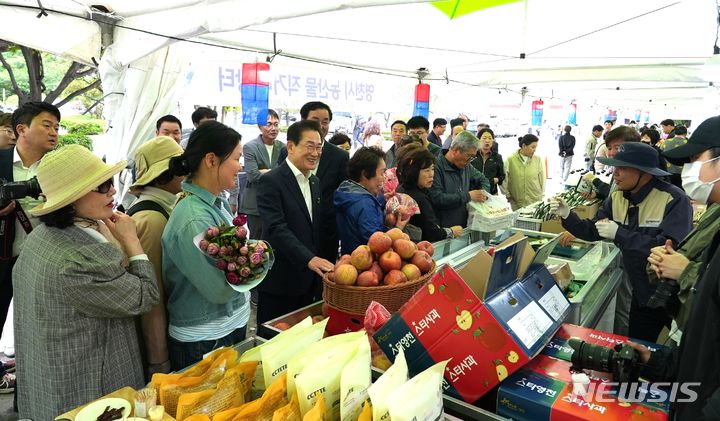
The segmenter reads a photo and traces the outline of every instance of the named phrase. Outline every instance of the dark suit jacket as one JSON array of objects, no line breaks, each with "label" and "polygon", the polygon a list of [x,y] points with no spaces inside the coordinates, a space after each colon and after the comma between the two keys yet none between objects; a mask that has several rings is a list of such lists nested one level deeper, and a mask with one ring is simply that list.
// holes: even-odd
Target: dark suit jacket
[{"label": "dark suit jacket", "polygon": [[320,202],[320,180],[315,176],[310,177],[313,216],[311,220],[299,186],[289,166],[284,161],[281,165],[265,174],[259,179],[257,191],[257,203],[263,226],[262,239],[268,241],[275,254],[275,263],[265,279],[259,286],[259,290],[266,293],[295,296],[306,293],[317,284],[316,274],[307,267],[308,262],[317,254],[322,213]]},{"label": "dark suit jacket", "polygon": [[[322,215],[320,228],[323,233],[319,247],[318,256],[326,259],[332,262],[336,262],[339,245],[339,238],[336,224],[335,209],[333,203],[334,194],[341,182],[347,179],[347,165],[349,158],[349,154],[337,146],[325,141],[323,145],[322,154],[317,172],[317,176],[320,181]],[[287,149],[283,149],[278,162],[284,162],[287,156]]]},{"label": "dark suit jacket", "polygon": [[[12,248],[15,237],[15,213],[13,213],[0,218],[0,257],[6,255],[8,260],[0,259],[0,276],[8,275],[13,266],[8,262],[12,255]],[[4,150],[0,150],[0,178],[6,182],[13,182],[13,170],[14,148]]]}]

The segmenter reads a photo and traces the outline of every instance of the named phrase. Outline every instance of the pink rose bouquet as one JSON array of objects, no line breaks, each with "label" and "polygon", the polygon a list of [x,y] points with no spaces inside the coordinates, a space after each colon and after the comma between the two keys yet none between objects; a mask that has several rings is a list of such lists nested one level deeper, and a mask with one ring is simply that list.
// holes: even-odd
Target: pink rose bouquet
[{"label": "pink rose bouquet", "polygon": [[261,240],[247,239],[248,230],[243,226],[248,218],[244,215],[239,215],[233,221],[233,226],[222,225],[210,227],[204,232],[195,237],[195,243],[202,252],[214,259],[216,268],[223,272],[228,283],[235,289],[246,291],[258,284],[262,281],[274,262],[274,257],[269,244]]}]

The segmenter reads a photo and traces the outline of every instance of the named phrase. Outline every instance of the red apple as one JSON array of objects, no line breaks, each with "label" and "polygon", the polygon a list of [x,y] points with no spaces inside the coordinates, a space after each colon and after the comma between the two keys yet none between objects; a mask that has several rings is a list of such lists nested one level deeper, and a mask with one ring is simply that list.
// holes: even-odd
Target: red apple
[{"label": "red apple", "polygon": [[369,239],[368,244],[371,251],[377,255],[381,255],[387,251],[392,247],[392,240],[386,233],[378,231],[372,234]]},{"label": "red apple", "polygon": [[434,247],[431,242],[427,241],[421,241],[417,243],[417,247],[419,251],[420,250],[427,252],[430,256],[434,256]]},{"label": "red apple", "polygon": [[288,323],[284,322],[279,322],[274,325],[274,326],[276,329],[284,331],[290,328],[290,326]]},{"label": "red apple", "polygon": [[410,241],[410,237],[409,234],[405,233],[403,233],[403,238],[406,240]]},{"label": "red apple", "polygon": [[404,238],[403,236],[403,232],[398,228],[393,228],[389,230],[385,233],[393,240],[393,243],[395,240]]},{"label": "red apple", "polygon": [[335,271],[335,283],[342,285],[354,285],[356,281],[358,276],[358,272],[354,265],[348,264],[342,264]]},{"label": "red apple", "polygon": [[341,264],[351,264],[351,255],[349,254],[345,254],[340,257],[337,262],[336,265],[337,266]]},{"label": "red apple", "polygon": [[385,216],[385,226],[388,227],[394,227],[397,223],[397,217],[392,213],[387,213]]},{"label": "red apple", "polygon": [[422,274],[426,274],[432,269],[433,265],[433,260],[431,256],[427,252],[418,250],[413,256],[411,260],[411,263],[418,267]]},{"label": "red apple", "polygon": [[366,245],[360,245],[352,252],[351,257],[351,262],[353,266],[360,271],[366,270],[372,265],[373,261],[373,257],[370,248]]},{"label": "red apple", "polygon": [[419,268],[415,265],[411,263],[408,264],[406,264],[402,267],[401,272],[406,275],[408,281],[413,281],[421,277],[421,272]]},{"label": "red apple", "polygon": [[399,270],[392,270],[386,274],[384,280],[384,285],[395,285],[403,283],[408,281],[407,277],[404,273]]},{"label": "red apple", "polygon": [[384,277],[384,272],[380,266],[377,262],[374,262],[370,269],[367,270],[377,273],[378,280],[382,280]]},{"label": "red apple", "polygon": [[401,258],[399,254],[393,251],[387,251],[381,255],[378,261],[379,265],[384,272],[388,272],[392,270],[400,270],[402,266],[402,262]]},{"label": "red apple", "polygon": [[404,239],[398,239],[393,242],[393,249],[396,253],[400,255],[401,258],[407,260],[411,259],[417,250],[417,246],[412,241]]},{"label": "red apple", "polygon": [[358,276],[356,284],[359,286],[369,287],[372,286],[377,286],[379,283],[379,279],[376,273],[370,270],[360,272],[360,275]]}]

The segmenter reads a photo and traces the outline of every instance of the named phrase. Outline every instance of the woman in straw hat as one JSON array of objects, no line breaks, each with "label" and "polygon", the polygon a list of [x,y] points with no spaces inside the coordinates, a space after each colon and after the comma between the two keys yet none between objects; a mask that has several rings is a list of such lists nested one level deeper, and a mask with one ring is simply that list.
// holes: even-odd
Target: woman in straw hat
[{"label": "woman in straw hat", "polygon": [[185,177],[172,175],[168,169],[170,159],[183,153],[182,147],[170,137],[162,136],[148,141],[141,145],[135,153],[136,171],[137,180],[130,188],[131,193],[137,197],[126,213],[136,222],[138,236],[142,246],[155,269],[160,296],[160,302],[141,318],[141,351],[143,351],[143,364],[148,379],[154,372],[167,373],[171,370],[167,346],[167,320],[162,282],[162,254],[161,237],[177,198],[177,194],[182,191],[182,182]]},{"label": "woman in straw hat", "polygon": [[125,386],[140,387],[144,384],[134,317],[152,308],[158,301],[158,290],[152,265],[142,249],[133,220],[129,216],[113,211],[114,199],[113,176],[125,167],[125,161],[109,166],[80,145],[69,145],[45,156],[38,167],[37,178],[47,201],[29,211],[43,222],[29,234],[15,266],[13,276],[15,299],[14,323],[17,354],[17,378],[22,387],[17,391],[21,419],[49,420],[68,410]]},{"label": "woman in straw hat", "polygon": [[166,294],[169,323],[168,330],[168,347],[172,370],[178,370],[201,360],[204,354],[218,347],[231,345],[244,340],[246,326],[250,316],[249,293],[239,293],[229,286],[223,273],[215,267],[213,260],[203,254],[193,243],[193,237],[213,226],[233,223],[229,204],[222,192],[235,186],[237,174],[241,168],[239,161],[242,154],[240,143],[241,136],[234,130],[218,122],[208,121],[198,127],[191,135],[186,149],[182,155],[170,159],[169,168],[172,175],[189,176],[183,184],[184,197],[178,202],[171,215],[162,237],[163,255],[163,282]]}]

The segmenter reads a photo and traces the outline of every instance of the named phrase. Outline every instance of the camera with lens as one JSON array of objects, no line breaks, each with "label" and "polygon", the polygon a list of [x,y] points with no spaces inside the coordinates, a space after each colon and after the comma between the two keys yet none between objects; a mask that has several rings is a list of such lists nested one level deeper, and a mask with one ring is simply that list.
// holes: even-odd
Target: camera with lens
[{"label": "camera with lens", "polygon": [[614,381],[620,383],[626,383],[637,382],[641,368],[639,352],[635,349],[626,344],[619,344],[612,348],[589,344],[579,339],[573,338],[568,340],[568,344],[574,351],[571,358],[572,365],[571,369],[579,371],[585,369],[612,373]]},{"label": "camera with lens", "polygon": [[30,196],[34,198],[38,198],[42,191],[36,176],[26,181],[10,182],[0,179],[0,209],[7,207],[12,200],[23,198],[27,196]]},{"label": "camera with lens", "polygon": [[654,308],[664,308],[670,316],[676,317],[680,306],[680,302],[677,296],[679,289],[679,285],[677,281],[668,279],[661,279],[654,293],[648,301],[647,303],[647,307]]}]

